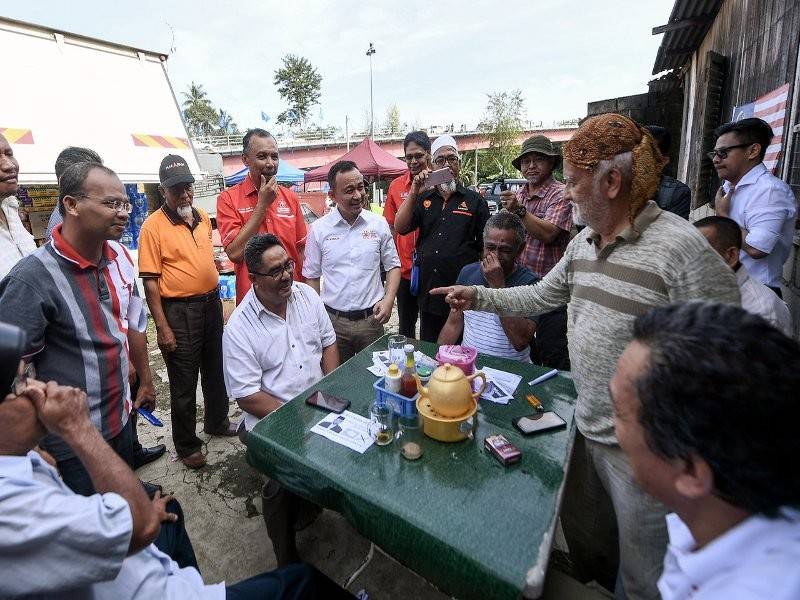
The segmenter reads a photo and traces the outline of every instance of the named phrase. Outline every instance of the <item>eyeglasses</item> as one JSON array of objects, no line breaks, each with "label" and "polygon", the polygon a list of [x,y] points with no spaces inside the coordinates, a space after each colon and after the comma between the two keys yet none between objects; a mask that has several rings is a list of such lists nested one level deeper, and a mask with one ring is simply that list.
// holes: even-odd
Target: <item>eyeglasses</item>
[{"label": "eyeglasses", "polygon": [[419,153],[415,154],[406,154],[405,157],[405,161],[408,163],[415,161],[420,162],[424,160],[426,156],[426,153]]},{"label": "eyeglasses", "polygon": [[275,268],[266,273],[255,271],[248,271],[253,274],[271,277],[273,279],[277,280],[282,276],[284,272],[288,272],[290,275],[294,272],[295,262],[293,259],[289,259],[284,265]]},{"label": "eyeglasses", "polygon": [[433,160],[434,165],[440,167],[444,167],[446,163],[450,165],[454,165],[458,164],[460,159],[458,155],[452,154],[453,155],[441,156],[438,157]]},{"label": "eyeglasses", "polygon": [[727,158],[729,151],[734,149],[747,147],[753,144],[755,142],[747,142],[749,143],[744,143],[721,148],[717,148],[705,154],[712,160],[717,157],[723,160]]},{"label": "eyeglasses", "polygon": [[127,213],[131,212],[132,204],[127,200],[116,200],[95,198],[86,194],[73,194],[73,196],[88,199],[93,199],[98,200],[99,204],[111,210],[118,212],[122,210]]}]

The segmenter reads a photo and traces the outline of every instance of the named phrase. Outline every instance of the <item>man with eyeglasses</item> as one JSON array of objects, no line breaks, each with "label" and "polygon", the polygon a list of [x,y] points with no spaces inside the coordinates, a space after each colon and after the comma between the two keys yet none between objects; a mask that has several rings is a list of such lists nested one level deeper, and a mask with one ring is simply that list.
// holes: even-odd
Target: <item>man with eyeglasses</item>
[{"label": "man with eyeglasses", "polygon": [[[319,292],[333,323],[340,357],[343,363],[384,334],[384,325],[391,315],[400,280],[400,261],[386,220],[364,208],[362,202],[366,195],[364,179],[354,162],[340,160],[331,167],[328,174],[329,196],[336,201],[336,208],[312,224],[307,239],[303,272],[309,285]],[[386,273],[385,289],[381,282],[381,267]]]},{"label": "man with eyeglasses", "polygon": [[230,423],[228,416],[229,403],[223,380],[222,349],[223,315],[218,290],[218,273],[214,264],[211,223],[207,214],[193,206],[193,177],[185,160],[180,155],[168,155],[161,161],[159,190],[165,201],[161,208],[147,217],[140,230],[139,251],[139,271],[144,284],[146,298],[157,329],[157,340],[166,365],[170,383],[172,435],[176,453],[185,466],[195,470],[206,464],[201,440],[196,433],[196,392],[199,373],[203,393],[204,407],[204,432],[213,435],[236,436],[236,425]]},{"label": "man with eyeglasses", "polygon": [[[54,229],[51,241],[20,261],[0,284],[0,321],[16,325],[26,332],[27,342],[24,354],[43,381],[54,381],[85,390],[91,419],[106,441],[129,465],[133,465],[133,450],[129,369],[137,344],[142,344],[147,323],[146,311],[136,289],[134,264],[126,249],[117,242],[127,227],[130,207],[123,185],[113,171],[96,163],[81,162],[66,168],[59,181],[59,201],[64,221]],[[81,461],[63,439],[50,434],[41,445],[56,459],[62,479],[76,494],[89,495],[96,493],[92,480]],[[137,367],[149,376],[149,368],[145,359]]]},{"label": "man with eyeglasses", "polygon": [[419,233],[415,230],[403,235],[397,234],[394,230],[394,224],[397,211],[410,192],[412,180],[422,169],[431,167],[431,141],[424,131],[412,131],[404,138],[404,154],[409,171],[393,180],[388,189],[386,204],[384,208],[384,215],[394,238],[401,264],[401,279],[397,297],[399,324],[399,333],[408,337],[416,338],[416,329],[419,311],[417,296],[411,293],[412,256]]},{"label": "man with eyeglasses", "polygon": [[797,208],[795,197],[787,184],[769,172],[763,162],[773,137],[773,132],[769,124],[759,118],[748,118],[722,125],[714,132],[717,138],[714,150],[708,153],[723,184],[717,192],[715,206],[717,215],[733,219],[742,228],[743,246],[740,254],[742,263],[753,278],[769,287],[782,299],[780,283],[784,263],[788,257],[792,246]]},{"label": "man with eyeglasses", "polygon": [[[274,234],[260,234],[251,238],[243,252],[251,287],[228,320],[223,337],[225,383],[229,394],[235,399],[244,412],[240,436],[247,444],[247,434],[258,421],[315,383],[339,365],[339,356],[334,329],[322,300],[309,285],[292,280],[296,264]],[[263,488],[263,515],[279,567],[299,560],[295,539],[295,531],[310,523],[319,512],[319,508],[286,490],[272,479]]]},{"label": "man with eyeglasses", "polygon": [[419,234],[416,249],[421,262],[418,299],[420,310],[420,339],[435,343],[451,312],[446,302],[439,296],[429,296],[429,290],[436,287],[453,285],[463,267],[480,259],[482,247],[484,226],[489,218],[489,210],[486,200],[477,193],[464,187],[459,181],[460,163],[456,141],[451,135],[444,135],[437,138],[432,145],[433,168],[439,170],[447,167],[454,176],[451,182],[426,189],[425,182],[431,172],[427,167],[414,177],[408,196],[397,212],[394,227],[397,234],[406,234],[418,228]]}]

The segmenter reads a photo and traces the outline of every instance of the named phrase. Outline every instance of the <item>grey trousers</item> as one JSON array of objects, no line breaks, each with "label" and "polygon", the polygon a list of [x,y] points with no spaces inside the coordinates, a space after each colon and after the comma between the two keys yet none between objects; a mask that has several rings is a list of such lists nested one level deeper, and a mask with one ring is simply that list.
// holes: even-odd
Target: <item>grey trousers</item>
[{"label": "grey trousers", "polygon": [[384,327],[376,321],[374,317],[370,316],[365,319],[353,321],[329,312],[332,324],[337,338],[337,342],[340,358],[340,364],[351,358],[357,353],[384,335]]},{"label": "grey trousers", "polygon": [[631,467],[622,449],[617,445],[601,444],[588,439],[578,431],[567,481],[561,519],[571,559],[580,579],[587,581],[594,579],[613,591],[617,577],[617,567],[624,590],[616,590],[617,597],[631,600],[658,599],[657,581],[661,574],[668,541],[665,518],[668,511],[663,505],[643,492],[633,480]]}]

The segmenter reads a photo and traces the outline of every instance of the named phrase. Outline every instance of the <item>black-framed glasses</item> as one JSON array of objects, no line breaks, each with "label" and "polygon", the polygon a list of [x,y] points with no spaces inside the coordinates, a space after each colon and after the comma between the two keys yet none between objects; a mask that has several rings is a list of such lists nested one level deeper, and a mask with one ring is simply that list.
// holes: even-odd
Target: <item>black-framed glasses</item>
[{"label": "black-framed glasses", "polygon": [[745,143],[719,148],[714,149],[707,153],[708,158],[712,160],[717,157],[723,160],[727,158],[729,151],[734,149],[747,147],[753,144],[754,142]]},{"label": "black-framed glasses", "polygon": [[123,210],[127,213],[131,212],[132,204],[127,200],[118,200],[120,199],[113,200],[109,198],[102,199],[93,197],[87,194],[79,193],[71,196],[96,200],[104,207],[117,212]]},{"label": "black-framed glasses", "polygon": [[443,167],[447,164],[451,165],[455,165],[459,163],[459,156],[455,154],[444,156],[439,156],[433,160],[433,164],[439,167]]},{"label": "black-framed glasses", "polygon": [[253,274],[271,277],[273,279],[277,280],[282,276],[284,272],[288,272],[290,275],[294,272],[295,262],[293,259],[289,259],[282,266],[272,269],[268,272],[248,271]]}]

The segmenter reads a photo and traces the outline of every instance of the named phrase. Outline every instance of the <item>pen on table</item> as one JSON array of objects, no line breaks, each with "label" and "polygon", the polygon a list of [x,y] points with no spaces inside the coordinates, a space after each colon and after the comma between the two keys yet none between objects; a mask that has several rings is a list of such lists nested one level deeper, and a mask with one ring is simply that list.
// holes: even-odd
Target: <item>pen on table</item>
[{"label": "pen on table", "polygon": [[528,384],[532,386],[540,383],[550,379],[558,375],[558,369],[552,369],[552,370],[530,381]]},{"label": "pen on table", "polygon": [[543,412],[544,408],[540,400],[536,396],[532,394],[527,394],[526,399],[536,411]]}]

